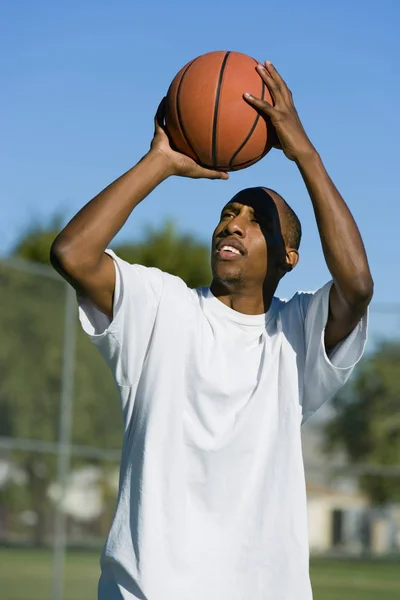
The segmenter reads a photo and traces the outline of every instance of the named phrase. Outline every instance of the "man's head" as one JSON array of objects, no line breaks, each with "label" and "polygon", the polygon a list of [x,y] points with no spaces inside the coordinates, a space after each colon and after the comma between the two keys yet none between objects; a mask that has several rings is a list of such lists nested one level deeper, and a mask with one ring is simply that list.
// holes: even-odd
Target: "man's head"
[{"label": "man's head", "polygon": [[275,289],[279,281],[285,273],[292,270],[298,262],[298,250],[301,238],[301,225],[295,213],[278,193],[268,188],[256,187],[242,190],[231,199],[222,210],[220,221],[213,234],[211,259],[213,276],[213,283],[238,290],[244,288],[271,287]]}]

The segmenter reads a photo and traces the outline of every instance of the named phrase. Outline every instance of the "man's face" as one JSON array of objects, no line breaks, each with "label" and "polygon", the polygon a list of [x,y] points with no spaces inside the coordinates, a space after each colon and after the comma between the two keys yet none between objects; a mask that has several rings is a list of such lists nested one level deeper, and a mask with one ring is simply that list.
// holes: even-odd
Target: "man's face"
[{"label": "man's face", "polygon": [[250,188],[242,191],[232,198],[222,211],[220,221],[213,234],[211,262],[214,280],[230,285],[263,285],[267,278],[273,280],[279,280],[283,273],[278,270],[284,264],[286,252],[279,213],[279,203],[283,202],[279,197],[273,198],[271,194],[262,188]]}]

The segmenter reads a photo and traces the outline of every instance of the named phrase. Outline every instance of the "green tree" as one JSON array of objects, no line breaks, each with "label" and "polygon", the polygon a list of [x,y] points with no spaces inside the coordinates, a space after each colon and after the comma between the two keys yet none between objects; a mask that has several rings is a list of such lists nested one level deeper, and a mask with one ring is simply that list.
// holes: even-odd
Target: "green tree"
[{"label": "green tree", "polygon": [[[114,246],[115,250],[120,257],[132,263],[156,267],[164,271],[182,278],[189,287],[193,288],[209,284],[211,276],[209,249],[207,245],[188,234],[178,232],[174,223],[168,219],[160,228],[148,227],[142,240],[137,242],[124,243]],[[62,216],[56,216],[46,225],[36,225],[28,229],[21,237],[16,244],[11,255],[29,261],[49,265],[49,257],[51,245],[61,228]]]},{"label": "green tree", "polygon": [[36,224],[32,225],[22,234],[12,250],[11,255],[31,262],[39,263],[50,266],[50,252],[51,244],[62,227],[62,219],[61,215],[56,215],[46,224]]},{"label": "green tree", "polygon": [[[400,345],[396,343],[383,343],[375,353],[361,364],[354,379],[332,402],[337,415],[326,425],[326,452],[331,453],[339,449],[344,451],[350,464],[366,464],[374,467],[399,465],[400,457],[400,381],[399,373],[400,357]],[[400,501],[400,477],[364,474],[359,476],[359,484],[374,504],[383,505],[392,501]]]},{"label": "green tree", "polygon": [[121,244],[115,249],[118,255],[129,262],[149,266],[157,267],[161,270],[180,277],[192,288],[209,285],[211,274],[209,254],[210,250],[206,245],[188,234],[179,234],[173,222],[167,221],[160,229],[148,228],[143,241],[133,244]]}]

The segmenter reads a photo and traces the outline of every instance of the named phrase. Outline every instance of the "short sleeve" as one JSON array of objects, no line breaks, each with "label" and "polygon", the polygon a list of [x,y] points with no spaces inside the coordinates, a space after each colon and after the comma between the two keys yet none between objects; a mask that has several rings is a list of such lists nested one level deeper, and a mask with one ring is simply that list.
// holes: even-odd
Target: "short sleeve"
[{"label": "short sleeve", "polygon": [[329,299],[332,281],[313,294],[309,294],[305,312],[304,329],[305,353],[302,401],[303,415],[303,423],[309,418],[345,384],[363,354],[367,338],[368,310],[353,331],[328,354],[325,349],[325,329],[329,313]]},{"label": "short sleeve", "polygon": [[96,345],[110,367],[117,384],[123,386],[135,385],[140,374],[153,329],[163,288],[163,272],[155,268],[149,268],[139,265],[132,265],[118,257],[113,251],[107,249],[106,253],[113,258],[116,274],[112,320],[98,310],[92,302],[86,298],[78,296],[79,312],[79,318],[83,329],[94,345]]}]

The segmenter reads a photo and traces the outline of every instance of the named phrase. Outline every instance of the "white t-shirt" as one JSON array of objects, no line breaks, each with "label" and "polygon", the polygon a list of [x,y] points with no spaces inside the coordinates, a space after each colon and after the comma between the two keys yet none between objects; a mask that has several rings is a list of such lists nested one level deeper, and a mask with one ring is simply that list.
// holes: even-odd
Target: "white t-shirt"
[{"label": "white t-shirt", "polygon": [[124,424],[119,493],[116,512],[102,556],[99,600],[310,600],[312,596],[309,578],[306,493],[301,446],[300,425],[343,385],[362,354],[366,340],[367,318],[363,319],[350,336],[327,357],[324,347],[324,329],[328,314],[330,283],[314,294],[298,293],[289,302],[274,298],[266,315],[246,315],[233,310],[219,301],[208,288],[190,290],[182,280],[156,269],[129,264],[108,251],[117,265],[113,322],[86,300],[79,299],[81,325],[107,361],[120,392]]}]

